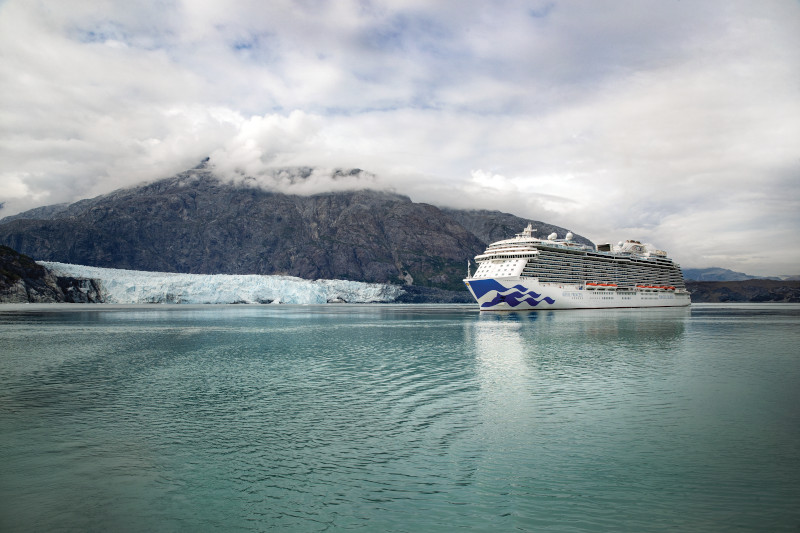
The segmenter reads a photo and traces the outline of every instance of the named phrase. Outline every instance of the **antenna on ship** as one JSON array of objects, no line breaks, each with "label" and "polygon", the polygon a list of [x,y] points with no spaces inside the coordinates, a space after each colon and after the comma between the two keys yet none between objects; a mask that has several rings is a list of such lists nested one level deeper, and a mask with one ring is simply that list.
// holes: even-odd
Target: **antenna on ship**
[{"label": "antenna on ship", "polygon": [[467,265],[467,278],[471,278],[471,274],[470,270],[471,264],[470,260],[468,258]]}]

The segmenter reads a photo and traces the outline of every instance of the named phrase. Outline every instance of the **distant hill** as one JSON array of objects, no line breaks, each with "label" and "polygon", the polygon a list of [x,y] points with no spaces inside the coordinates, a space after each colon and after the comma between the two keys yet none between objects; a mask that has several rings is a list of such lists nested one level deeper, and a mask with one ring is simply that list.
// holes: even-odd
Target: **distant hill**
[{"label": "distant hill", "polygon": [[[466,274],[466,263],[483,250],[489,241],[508,238],[521,231],[530,220],[495,211],[458,211],[415,202],[402,195],[370,190],[349,191],[303,196],[288,195],[219,181],[209,168],[199,167],[166,179],[70,204],[43,207],[0,220],[0,242],[39,260],[105,267],[153,271],[210,274],[285,274],[310,279],[332,279],[405,284],[449,290],[466,291],[461,281]],[[562,235],[568,230],[537,221],[530,221],[544,234],[554,231]],[[586,238],[576,235],[576,241],[591,243]],[[304,179],[301,171],[292,179]],[[344,173],[362,172],[358,168]]]},{"label": "distant hill", "polygon": [[776,279],[778,278],[756,276],[718,267],[697,269],[693,268],[686,268],[682,269],[685,280],[700,281],[740,281],[754,279]]},{"label": "distant hill", "polygon": [[687,288],[691,293],[691,302],[704,303],[729,302],[775,302],[800,303],[800,281],[762,280],[751,279],[743,281],[726,281],[704,282],[690,281],[686,283]]}]

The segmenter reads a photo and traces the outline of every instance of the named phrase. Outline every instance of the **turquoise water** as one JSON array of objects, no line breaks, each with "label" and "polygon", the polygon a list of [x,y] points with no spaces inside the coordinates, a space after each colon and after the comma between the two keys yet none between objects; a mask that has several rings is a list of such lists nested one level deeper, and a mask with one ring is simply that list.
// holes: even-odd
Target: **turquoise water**
[{"label": "turquoise water", "polygon": [[688,309],[600,310],[481,314],[471,306],[0,306],[0,531],[86,530],[91,531],[334,531],[356,529],[367,531],[799,531],[800,511],[800,305],[695,305]]}]

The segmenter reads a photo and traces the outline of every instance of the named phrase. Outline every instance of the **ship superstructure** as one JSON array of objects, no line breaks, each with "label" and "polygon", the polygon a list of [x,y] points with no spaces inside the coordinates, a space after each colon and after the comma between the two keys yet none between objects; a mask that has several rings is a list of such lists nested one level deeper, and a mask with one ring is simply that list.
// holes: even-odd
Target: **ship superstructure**
[{"label": "ship superstructure", "polygon": [[568,233],[561,239],[554,233],[543,239],[535,237],[533,228],[531,224],[513,238],[492,243],[484,253],[475,257],[478,266],[474,275],[469,274],[464,281],[483,310],[508,310],[513,309],[686,306],[690,303],[679,265],[672,261],[665,252],[635,240],[622,241],[616,245],[604,244],[592,247],[574,241],[572,233]]}]

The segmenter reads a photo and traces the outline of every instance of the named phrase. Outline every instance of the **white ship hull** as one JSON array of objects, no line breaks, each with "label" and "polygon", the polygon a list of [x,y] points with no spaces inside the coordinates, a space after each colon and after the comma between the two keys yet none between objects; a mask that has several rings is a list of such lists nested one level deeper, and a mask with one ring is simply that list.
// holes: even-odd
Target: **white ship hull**
[{"label": "white ship hull", "polygon": [[648,290],[622,290],[615,288],[589,288],[583,285],[577,285],[542,283],[535,279],[520,277],[505,277],[501,278],[470,278],[463,280],[478,303],[481,311],[544,310],[565,309],[630,308],[663,307],[680,307],[690,305],[690,296],[687,291],[654,289]]}]

